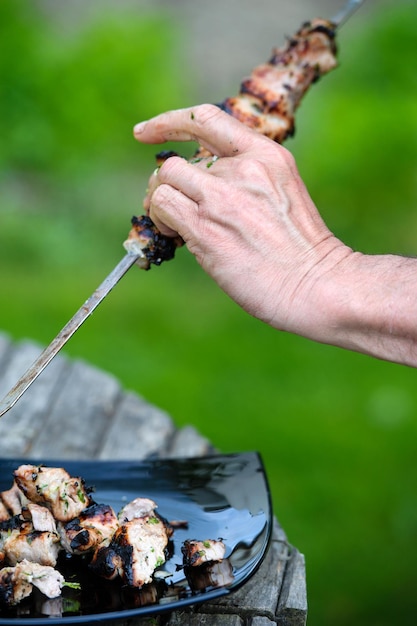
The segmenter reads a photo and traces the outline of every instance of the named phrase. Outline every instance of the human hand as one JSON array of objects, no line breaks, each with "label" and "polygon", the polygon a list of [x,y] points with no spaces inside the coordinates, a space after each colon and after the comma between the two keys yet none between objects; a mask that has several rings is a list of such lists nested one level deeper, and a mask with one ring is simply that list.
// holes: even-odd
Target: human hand
[{"label": "human hand", "polygon": [[167,141],[197,141],[214,155],[216,159],[203,159],[196,164],[179,157],[169,157],[151,178],[145,207],[153,221],[163,234],[170,236],[180,235],[206,272],[239,304],[251,314],[279,328],[317,338],[314,328],[318,322],[319,279],[327,275],[333,266],[351,252],[333,236],[322,220],[301,179],[292,156],[281,146],[251,130],[213,105],[200,106],[166,113],[135,127],[134,136],[143,143],[161,143]]},{"label": "human hand", "polygon": [[388,255],[365,255],[351,250],[332,234],[322,220],[301,179],[293,158],[286,149],[252,130],[211,104],[169,112],[134,127],[135,137],[143,143],[161,143],[167,141],[196,141],[217,158],[205,159],[193,164],[179,157],[170,157],[151,178],[149,191],[144,204],[152,219],[164,234],[172,236],[180,235],[201,265],[233,299],[251,314],[279,329],[296,333],[312,339],[417,367],[417,297],[415,287],[417,259]]}]

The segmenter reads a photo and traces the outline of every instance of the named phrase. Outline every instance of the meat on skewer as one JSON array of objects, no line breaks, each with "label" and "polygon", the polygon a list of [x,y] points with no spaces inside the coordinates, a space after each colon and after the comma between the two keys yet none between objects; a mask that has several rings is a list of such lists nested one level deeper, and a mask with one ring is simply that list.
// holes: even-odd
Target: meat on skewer
[{"label": "meat on skewer", "polygon": [[[239,95],[225,99],[219,106],[225,111],[238,119],[247,126],[280,143],[295,133],[295,112],[310,85],[337,66],[335,36],[335,25],[325,19],[315,19],[306,23],[289,39],[285,47],[274,49],[269,61],[255,68],[249,77],[242,82]],[[204,149],[200,149],[200,154],[206,154]]]},{"label": "meat on skewer", "polygon": [[[317,18],[303,24],[294,36],[288,39],[286,46],[273,50],[270,60],[254,69],[249,77],[242,82],[238,96],[226,98],[219,107],[236,118],[249,127],[279,143],[295,133],[295,113],[309,87],[321,77],[337,66],[335,36],[336,24],[331,21]],[[132,252],[141,250],[145,256],[136,263],[143,269],[150,269],[151,264],[159,265],[164,261],[174,257],[176,248],[183,243],[179,238],[175,239],[163,236],[153,224],[148,216],[132,217],[132,227],[124,244],[126,250]],[[200,146],[193,158],[197,159],[212,156],[204,147]],[[158,164],[177,153],[170,151],[165,151],[156,156]]]}]

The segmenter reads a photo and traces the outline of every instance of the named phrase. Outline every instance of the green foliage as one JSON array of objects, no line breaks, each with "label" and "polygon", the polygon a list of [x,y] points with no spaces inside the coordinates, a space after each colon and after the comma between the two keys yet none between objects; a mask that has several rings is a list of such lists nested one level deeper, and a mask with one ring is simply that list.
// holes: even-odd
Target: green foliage
[{"label": "green foliage", "polygon": [[[404,626],[415,624],[415,574],[417,519],[415,512],[417,401],[416,371],[278,333],[244,314],[202,273],[186,250],[179,250],[176,260],[148,273],[132,270],[66,347],[67,354],[89,360],[119,377],[123,383],[171,413],[178,424],[192,423],[223,451],[257,449],[262,453],[270,480],[275,511],[293,543],[307,555],[310,626],[383,626],[400,623]],[[154,147],[143,148],[131,139],[131,125],[159,111],[194,101],[181,60],[181,32],[162,15],[112,14],[70,30],[35,10],[36,4],[19,0],[2,0],[0,7],[0,151],[1,177],[0,218],[1,328],[15,337],[30,337],[47,344],[120,258],[131,214],[139,212],[148,174],[152,171]],[[369,252],[415,253],[417,187],[415,178],[417,85],[415,61],[417,8],[415,2],[399,2],[379,14],[376,6],[369,20],[353,19],[340,33],[340,68],[313,87],[297,117],[297,137],[287,145],[295,154],[308,187],[331,228],[351,246]]]},{"label": "green foliage", "polygon": [[49,176],[64,172],[70,175],[105,163],[120,167],[126,165],[139,150],[130,134],[134,123],[168,107],[179,106],[183,75],[180,71],[180,57],[166,53],[174,44],[174,30],[168,20],[160,15],[134,15],[127,19],[124,13],[104,14],[100,20],[81,27],[76,37],[71,37],[59,23],[51,23],[29,3],[22,0],[3,0],[0,6],[0,82],[2,89],[0,104],[0,166],[13,169],[46,172]]}]

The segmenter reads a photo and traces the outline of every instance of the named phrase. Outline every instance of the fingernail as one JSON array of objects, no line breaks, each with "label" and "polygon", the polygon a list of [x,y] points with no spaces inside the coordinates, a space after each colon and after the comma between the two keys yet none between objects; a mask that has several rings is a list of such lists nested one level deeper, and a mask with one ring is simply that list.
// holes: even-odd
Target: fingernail
[{"label": "fingernail", "polygon": [[134,126],[133,131],[134,135],[138,135],[142,133],[144,130],[146,125],[146,121],[139,123]]}]

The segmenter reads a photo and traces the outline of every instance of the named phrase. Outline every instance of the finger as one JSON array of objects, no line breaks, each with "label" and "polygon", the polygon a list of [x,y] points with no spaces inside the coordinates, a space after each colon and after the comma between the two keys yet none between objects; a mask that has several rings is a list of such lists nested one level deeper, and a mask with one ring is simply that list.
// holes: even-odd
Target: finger
[{"label": "finger", "polygon": [[158,185],[166,184],[180,191],[195,202],[199,203],[213,191],[213,184],[220,184],[218,179],[215,183],[213,176],[209,175],[212,169],[208,170],[207,165],[214,162],[210,159],[200,167],[181,158],[177,157],[170,157],[160,168],[157,173],[156,178]]},{"label": "finger", "polygon": [[196,141],[214,154],[221,156],[233,156],[246,150],[252,143],[255,131],[247,128],[243,124],[214,105],[205,104],[194,107],[167,112],[135,126],[134,131],[135,138],[144,143],[162,143],[168,141]]},{"label": "finger", "polygon": [[189,240],[190,232],[189,224],[195,222],[198,218],[198,206],[193,200],[177,189],[166,184],[161,184],[155,191],[151,199],[149,214],[152,220],[162,234],[171,237],[179,236],[185,241]]},{"label": "finger", "polygon": [[[194,180],[188,167],[184,168],[181,166],[185,161],[180,157],[170,157],[170,159],[178,158],[180,162],[176,165],[171,159],[169,166],[162,165],[164,168],[161,173],[158,167],[153,173],[149,179],[146,194],[143,200],[143,208],[148,214],[150,206],[152,195],[158,185],[165,183],[185,192],[196,201],[200,201],[203,195],[202,190],[202,185],[207,184],[207,180]],[[207,172],[217,161],[219,157],[208,157],[189,161],[188,163],[192,164],[193,168],[199,168]],[[215,173],[211,169],[209,173]]]}]

